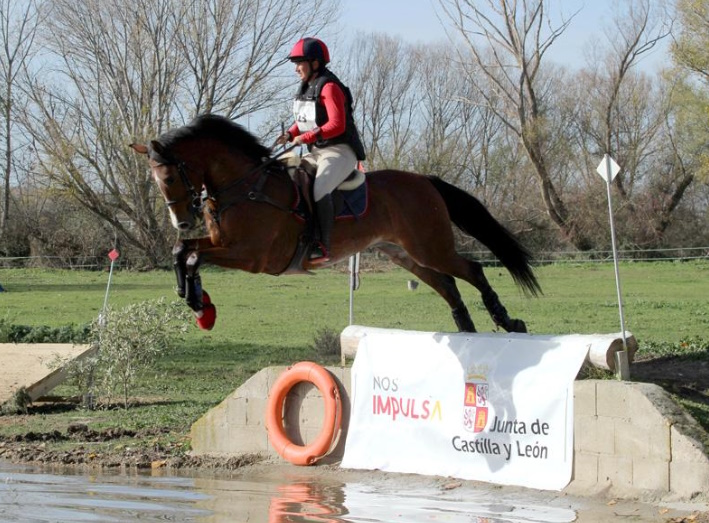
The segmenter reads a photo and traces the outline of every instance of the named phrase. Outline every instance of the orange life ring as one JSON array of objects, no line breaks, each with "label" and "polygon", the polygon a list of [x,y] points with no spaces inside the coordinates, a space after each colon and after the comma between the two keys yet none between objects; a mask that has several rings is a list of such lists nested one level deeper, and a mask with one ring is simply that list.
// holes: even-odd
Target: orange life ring
[{"label": "orange life ring", "polygon": [[[338,387],[330,373],[324,368],[314,362],[300,362],[290,367],[279,376],[271,388],[266,411],[266,424],[269,440],[271,444],[281,457],[296,465],[311,465],[329,452],[341,425],[341,401]],[[310,443],[304,446],[295,444],[288,438],[283,425],[283,413],[285,400],[290,390],[299,382],[310,382],[318,388],[323,398],[325,405],[324,419],[322,429],[316,438]]]}]

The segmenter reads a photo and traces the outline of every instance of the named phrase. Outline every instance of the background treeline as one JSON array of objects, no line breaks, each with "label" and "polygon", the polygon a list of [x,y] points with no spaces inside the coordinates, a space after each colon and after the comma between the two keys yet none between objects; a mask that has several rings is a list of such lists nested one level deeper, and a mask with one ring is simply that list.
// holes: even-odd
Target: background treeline
[{"label": "background treeline", "polygon": [[[143,160],[126,147],[131,141],[146,141],[205,112],[220,113],[238,121],[270,145],[284,122],[290,122],[290,99],[297,83],[291,64],[283,61],[294,41],[305,35],[319,35],[331,46],[332,68],[354,91],[356,119],[368,150],[367,170],[394,168],[441,176],[476,195],[534,251],[610,249],[606,188],[595,168],[607,152],[623,167],[612,186],[619,247],[627,249],[656,249],[708,245],[709,82],[709,0],[622,0],[588,47],[584,63],[560,64],[550,58],[565,34],[584,22],[584,11],[562,15],[563,1],[439,0],[437,8],[451,41],[413,44],[381,34],[353,34],[345,29],[338,0],[133,0],[0,0],[0,257],[46,257],[60,260],[103,255],[118,241],[125,263],[147,267],[167,265],[175,236]],[[669,48],[669,59],[662,70],[646,69],[647,58],[659,48]]]}]

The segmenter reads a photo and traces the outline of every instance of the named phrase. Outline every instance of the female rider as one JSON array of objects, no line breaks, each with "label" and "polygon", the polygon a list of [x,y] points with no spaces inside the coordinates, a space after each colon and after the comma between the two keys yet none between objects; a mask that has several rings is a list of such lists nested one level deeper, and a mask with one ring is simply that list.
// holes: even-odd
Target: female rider
[{"label": "female rider", "polygon": [[352,108],[353,102],[351,92],[326,66],[331,61],[326,44],[317,38],[307,37],[297,41],[288,58],[295,63],[295,70],[302,83],[296,93],[293,108],[295,123],[277,141],[278,145],[290,142],[295,145],[306,144],[309,152],[302,158],[317,167],[314,185],[315,211],[319,226],[319,237],[315,237],[309,256],[309,261],[314,264],[326,263],[330,258],[330,240],[334,219],[334,207],[331,193],[357,167],[357,162],[365,159],[364,149],[354,121]]}]

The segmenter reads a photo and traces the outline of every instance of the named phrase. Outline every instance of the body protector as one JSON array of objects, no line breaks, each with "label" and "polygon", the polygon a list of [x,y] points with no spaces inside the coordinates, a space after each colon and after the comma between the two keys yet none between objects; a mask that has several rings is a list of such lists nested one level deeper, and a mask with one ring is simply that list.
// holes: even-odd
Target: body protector
[{"label": "body protector", "polygon": [[328,139],[318,138],[314,145],[318,147],[324,147],[335,144],[345,143],[351,146],[358,160],[366,160],[365,153],[353,116],[353,99],[350,91],[332,72],[325,68],[313,82],[303,82],[298,90],[294,101],[293,110],[295,121],[301,134],[322,126],[326,123],[328,119],[326,110],[320,99],[320,95],[324,85],[329,82],[334,82],[338,85],[345,95],[346,128],[344,134]]}]

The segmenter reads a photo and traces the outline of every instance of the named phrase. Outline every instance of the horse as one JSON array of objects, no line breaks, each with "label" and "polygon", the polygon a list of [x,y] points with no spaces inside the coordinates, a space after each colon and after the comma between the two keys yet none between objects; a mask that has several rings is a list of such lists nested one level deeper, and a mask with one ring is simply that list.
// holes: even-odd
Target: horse
[{"label": "horse", "polygon": [[525,295],[537,296],[542,290],[531,267],[532,255],[474,196],[437,176],[387,169],[366,173],[367,211],[355,219],[337,220],[332,232],[330,262],[315,267],[302,254],[302,244],[307,241],[308,221],[297,204],[304,192],[294,181],[288,168],[271,154],[271,150],[240,125],[222,116],[206,114],[197,117],[187,125],[171,129],[147,144],[135,143],[129,144],[136,152],[147,156],[152,177],[165,201],[172,224],[178,231],[187,231],[197,226],[201,215],[208,234],[198,238],[178,239],[172,252],[178,293],[193,311],[201,328],[211,329],[216,319],[216,309],[207,292],[202,289],[199,267],[204,263],[251,272],[275,275],[307,272],[336,263],[369,248],[378,250],[432,288],[446,301],[459,332],[476,332],[474,323],[456,285],[456,279],[464,280],[476,288],[496,327],[511,332],[528,332],[522,319],[512,319],[486,278],[481,263],[456,253],[453,224],[485,245],[506,269]]}]

